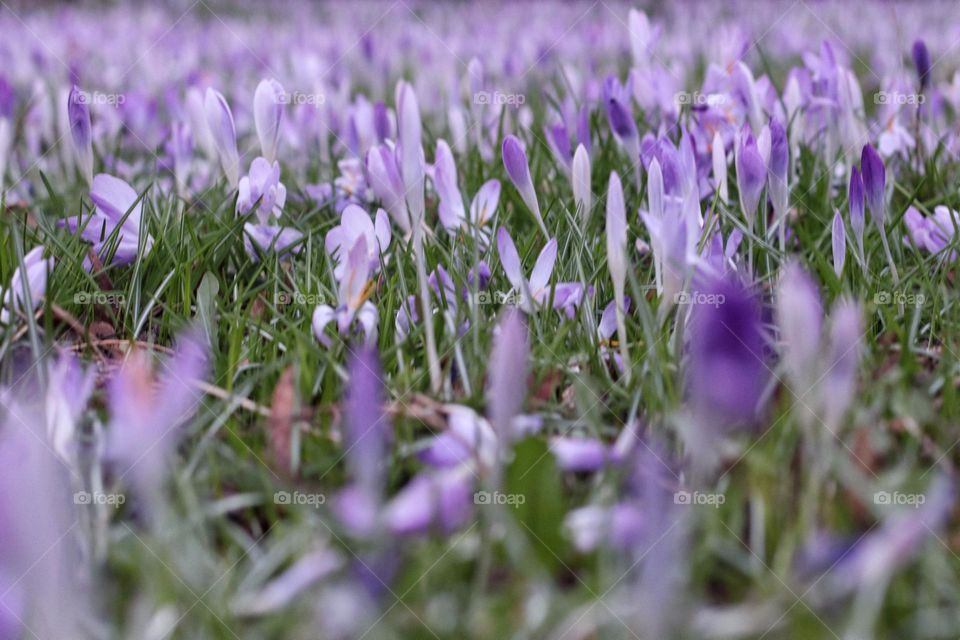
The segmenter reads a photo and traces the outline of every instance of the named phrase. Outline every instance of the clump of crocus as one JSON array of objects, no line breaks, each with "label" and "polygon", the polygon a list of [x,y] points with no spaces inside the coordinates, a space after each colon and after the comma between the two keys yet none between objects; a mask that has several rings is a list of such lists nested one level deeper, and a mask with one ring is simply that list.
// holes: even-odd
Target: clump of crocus
[{"label": "clump of crocus", "polygon": [[568,317],[572,318],[577,307],[582,302],[584,291],[583,285],[579,283],[557,283],[551,286],[550,281],[557,255],[557,241],[554,237],[548,241],[539,254],[529,279],[524,276],[519,255],[512,239],[504,226],[497,231],[497,244],[501,262],[508,279],[520,295],[522,308],[528,313],[534,313],[538,307],[548,303],[552,290],[553,294],[553,308],[564,312]]},{"label": "clump of crocus", "polygon": [[[147,232],[141,237],[143,200],[132,187],[121,179],[105,174],[99,174],[94,177],[89,195],[95,206],[94,212],[83,220],[79,214],[76,218],[67,219],[66,225],[73,231],[81,229],[81,237],[94,245],[94,250],[101,261],[105,261],[111,248],[115,245],[112,261],[120,265],[130,264],[138,255],[142,243],[144,256],[152,248],[153,237]],[[89,258],[83,263],[89,267]]]},{"label": "clump of crocus", "polygon": [[484,247],[489,241],[489,232],[485,230],[486,225],[491,222],[498,206],[501,186],[499,180],[491,179],[484,183],[476,193],[471,203],[468,216],[465,210],[463,197],[459,188],[457,172],[452,152],[446,142],[442,139],[437,142],[433,181],[440,200],[438,211],[440,222],[449,233],[456,233],[462,230],[469,234],[471,228],[475,229],[480,242]]},{"label": "clump of crocus", "polygon": [[14,271],[9,286],[3,288],[2,295],[2,306],[0,306],[0,324],[8,324],[15,315],[25,311],[32,311],[39,307],[46,292],[48,276],[54,266],[54,257],[44,259],[43,254],[44,248],[41,244],[24,255],[23,264]]},{"label": "clump of crocus", "polygon": [[90,115],[87,97],[75,84],[68,95],[68,114],[71,138],[81,174],[88,185],[92,183],[93,177],[93,153]]},{"label": "clump of crocus", "polygon": [[504,167],[511,181],[517,189],[526,205],[533,215],[544,236],[549,238],[549,234],[543,221],[536,193],[531,177],[526,153],[521,142],[516,136],[509,135],[504,138],[502,146],[502,155]]},{"label": "clump of crocus", "polygon": [[233,116],[229,106],[223,95],[212,88],[208,88],[205,96],[204,105],[207,124],[218,155],[220,165],[231,189],[236,189],[239,181],[240,165],[239,153],[237,147],[237,135]]}]

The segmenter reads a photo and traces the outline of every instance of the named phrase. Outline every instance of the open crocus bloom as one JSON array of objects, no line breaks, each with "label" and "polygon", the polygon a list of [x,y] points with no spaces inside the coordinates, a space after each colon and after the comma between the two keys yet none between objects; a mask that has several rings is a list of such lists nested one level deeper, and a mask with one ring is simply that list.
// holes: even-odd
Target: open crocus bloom
[{"label": "open crocus bloom", "polygon": [[247,223],[244,227],[244,244],[246,252],[253,260],[257,260],[261,254],[273,251],[282,256],[291,253],[297,253],[301,247],[289,248],[293,245],[296,245],[303,237],[302,233],[292,228],[273,225],[266,225]]},{"label": "open crocus bloom", "polygon": [[557,283],[551,287],[550,281],[557,255],[557,239],[550,239],[539,254],[529,280],[525,278],[522,272],[520,258],[514,243],[506,229],[502,227],[498,230],[497,241],[501,263],[510,282],[522,295],[522,307],[528,313],[534,313],[536,306],[541,306],[547,302],[553,289],[553,308],[562,311],[569,317],[573,317],[576,308],[583,301],[584,287],[579,283]]},{"label": "open crocus bloom", "polygon": [[26,303],[24,292],[24,282],[30,293],[30,300],[34,309],[39,306],[46,291],[48,273],[53,269],[54,261],[52,257],[43,259],[43,246],[38,246],[25,255],[22,268],[17,268],[13,275],[9,286],[4,289],[2,307],[0,307],[0,324],[7,324],[10,320],[11,314],[23,310]]},{"label": "open crocus bloom", "polygon": [[[105,174],[99,174],[94,177],[89,196],[95,205],[95,212],[82,222],[79,215],[74,219],[68,219],[66,225],[73,231],[82,226],[81,237],[94,245],[97,254],[103,259],[111,243],[111,237],[116,231],[117,237],[117,244],[113,259],[114,263],[120,265],[128,264],[136,258],[140,241],[140,232],[142,209],[142,201],[138,201],[139,195],[130,185],[118,178]],[[144,255],[149,251],[153,243],[152,237],[148,233],[144,240]]]},{"label": "open crocus bloom", "polygon": [[[912,242],[920,249],[925,250],[933,254],[939,253],[951,242],[960,225],[960,218],[956,212],[943,205],[938,205],[934,210],[933,216],[925,217],[914,207],[909,207],[904,216],[904,222],[907,228],[908,234],[904,239],[905,242]],[[950,257],[954,257],[952,251]]]},{"label": "open crocus bloom", "polygon": [[260,224],[269,224],[273,220],[280,217],[286,198],[286,188],[280,181],[280,165],[275,160],[272,164],[262,157],[257,157],[251,164],[248,175],[243,177],[239,182],[236,209],[238,214],[245,214],[256,208],[256,214]]},{"label": "open crocus bloom", "polygon": [[338,293],[338,305],[336,309],[326,305],[317,306],[312,317],[312,328],[317,339],[327,347],[331,342],[324,332],[326,327],[332,321],[336,319],[338,330],[342,334],[348,333],[355,317],[358,319],[367,340],[372,341],[376,336],[378,317],[376,306],[366,300],[374,284],[369,280],[370,272],[370,261],[365,237],[361,236],[350,249]]},{"label": "open crocus bloom", "polygon": [[357,205],[350,204],[342,211],[341,224],[328,231],[325,240],[326,250],[336,261],[334,273],[337,280],[342,280],[346,269],[347,256],[346,251],[354,246],[360,237],[364,238],[368,252],[370,273],[376,272],[380,266],[380,256],[388,247],[391,241],[391,230],[388,215],[382,208],[377,211],[375,222],[371,220],[369,214]]}]

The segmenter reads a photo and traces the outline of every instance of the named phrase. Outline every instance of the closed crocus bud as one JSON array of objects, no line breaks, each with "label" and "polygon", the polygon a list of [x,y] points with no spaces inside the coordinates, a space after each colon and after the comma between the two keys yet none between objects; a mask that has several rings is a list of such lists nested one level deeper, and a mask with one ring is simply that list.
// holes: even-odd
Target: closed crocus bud
[{"label": "closed crocus bud", "polygon": [[863,240],[865,225],[865,215],[864,188],[862,178],[860,172],[857,167],[853,167],[851,172],[848,192],[849,210],[851,227],[855,237],[860,257],[863,258]]},{"label": "closed crocus bud", "polygon": [[[41,245],[28,252],[24,257],[22,267],[18,267],[14,272],[8,287],[0,287],[2,294],[2,306],[0,306],[0,325],[8,324],[15,314],[32,311],[39,307],[46,292],[48,274],[52,271],[54,264],[54,258],[43,258],[44,247]],[[28,295],[31,308],[27,310],[28,302]]]},{"label": "closed crocus bud", "polygon": [[739,195],[741,207],[750,228],[752,230],[756,217],[761,194],[766,176],[766,168],[753,137],[748,130],[744,129],[735,159]]},{"label": "closed crocus bud", "polygon": [[574,200],[580,212],[582,224],[585,226],[591,214],[592,202],[591,179],[591,163],[589,154],[584,145],[580,144],[575,151],[573,159],[571,178]]},{"label": "closed crocus bud", "polygon": [[865,202],[870,211],[872,219],[878,227],[882,228],[885,220],[885,169],[882,159],[870,143],[863,147],[861,158],[861,170]]},{"label": "closed crocus bud", "polygon": [[789,156],[789,144],[785,128],[776,118],[771,118],[769,125],[770,137],[770,149],[768,169],[768,181],[772,203],[776,217],[781,221],[786,217],[789,194],[788,178]]},{"label": "closed crocus bud", "polygon": [[728,201],[727,164],[726,153],[722,137],[719,132],[714,134],[712,145],[712,167],[714,182],[714,186],[721,202],[725,205]]},{"label": "closed crocus bud", "polygon": [[77,161],[84,179],[88,185],[92,183],[93,175],[93,153],[91,131],[91,122],[87,98],[74,84],[68,96],[68,115],[71,137],[76,154]]},{"label": "closed crocus bud", "polygon": [[529,347],[528,330],[522,312],[513,307],[509,307],[503,313],[497,327],[490,359],[488,387],[486,393],[488,418],[503,447],[509,440],[512,420],[522,409],[526,395],[529,360]]},{"label": "closed crocus bud", "polygon": [[845,229],[842,217],[839,210],[836,210],[832,225],[832,240],[833,262],[835,272],[838,278],[841,277],[845,262],[846,250],[846,242]]},{"label": "closed crocus bud", "polygon": [[930,75],[932,66],[929,52],[925,43],[921,38],[914,42],[912,49],[912,54],[913,60],[920,82],[921,90],[926,89],[929,83]]},{"label": "closed crocus bud", "polygon": [[794,392],[796,396],[801,397],[806,389],[816,380],[816,368],[819,349],[823,312],[819,293],[811,277],[796,262],[791,262],[784,269],[778,288],[776,304],[776,317],[783,349],[784,362],[794,384],[798,387]]},{"label": "closed crocus bud", "polygon": [[627,270],[626,257],[627,229],[623,191],[619,176],[615,171],[610,174],[607,197],[606,216],[606,230],[608,266],[618,299],[622,298]]},{"label": "closed crocus bud", "polygon": [[421,119],[416,95],[412,87],[408,83],[401,81],[397,88],[397,97],[400,151],[400,171],[405,190],[405,198],[415,233],[423,219],[424,213],[424,175]]},{"label": "closed crocus bud", "polygon": [[275,159],[280,132],[280,127],[285,99],[285,92],[279,82],[273,79],[267,79],[260,82],[255,92],[254,99],[254,114],[255,126],[261,147],[262,155],[267,161],[272,163]]},{"label": "closed crocus bud", "polygon": [[389,111],[384,103],[379,101],[374,104],[374,128],[379,142],[382,143],[391,137],[391,124]]},{"label": "closed crocus bud", "polygon": [[502,155],[504,167],[511,181],[517,189],[526,205],[533,214],[541,230],[545,236],[550,237],[542,218],[536,193],[530,174],[528,161],[522,144],[516,136],[508,135],[503,139],[502,150]]},{"label": "closed crocus bud", "polygon": [[231,111],[223,95],[212,88],[208,88],[205,97],[205,110],[207,123],[217,151],[221,167],[230,187],[235,190],[238,186],[240,169],[235,126]]}]

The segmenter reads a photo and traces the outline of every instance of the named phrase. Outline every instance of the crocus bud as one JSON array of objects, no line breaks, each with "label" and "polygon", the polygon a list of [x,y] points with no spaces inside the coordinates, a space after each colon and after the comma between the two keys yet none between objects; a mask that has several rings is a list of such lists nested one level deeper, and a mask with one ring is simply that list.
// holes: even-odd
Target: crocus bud
[{"label": "crocus bud", "polygon": [[529,363],[529,348],[528,331],[522,312],[515,308],[510,307],[503,314],[498,324],[490,359],[489,378],[487,392],[487,412],[490,423],[502,443],[506,443],[510,437],[510,426],[514,417],[521,411],[527,390],[527,374]]},{"label": "crocus bud", "polygon": [[254,99],[254,114],[255,126],[261,147],[262,155],[270,164],[275,160],[285,99],[285,92],[279,82],[273,79],[265,79],[260,82],[255,92]]},{"label": "crocus bud", "polygon": [[841,276],[845,262],[846,248],[846,242],[845,229],[840,211],[836,210],[832,225],[832,245],[834,269],[838,278]]},{"label": "crocus bud", "polygon": [[859,169],[854,166],[851,171],[848,193],[849,209],[851,227],[853,230],[860,256],[863,257],[863,240],[865,224],[864,193],[863,181]]},{"label": "crocus bud", "polygon": [[775,118],[771,118],[769,125],[770,137],[770,149],[768,171],[768,181],[771,199],[776,217],[781,221],[786,215],[789,196],[788,174],[789,158],[789,142],[787,138],[786,131],[782,124]]},{"label": "crocus bud", "polygon": [[828,371],[819,386],[820,404],[823,408],[825,416],[825,422],[829,428],[835,429],[852,401],[856,385],[856,376],[863,349],[862,313],[858,303],[844,299],[834,305],[831,315],[828,349]]},{"label": "crocus bud", "polygon": [[508,135],[503,139],[502,150],[502,155],[504,167],[511,181],[519,192],[524,202],[532,213],[545,236],[550,237],[542,218],[536,193],[530,174],[527,157],[520,141],[516,136]]},{"label": "crocus bud", "polygon": [[776,317],[783,349],[784,362],[794,384],[798,387],[796,393],[799,397],[817,378],[816,369],[820,341],[823,312],[819,293],[812,279],[797,263],[791,262],[784,268],[778,290],[776,304]]},{"label": "crocus bud", "polygon": [[869,143],[863,147],[861,158],[861,171],[863,183],[864,198],[873,220],[879,227],[883,227],[885,219],[885,169],[882,159],[873,147]]},{"label": "crocus bud", "polygon": [[614,170],[610,175],[607,197],[606,216],[607,257],[608,265],[618,299],[622,297],[624,289],[627,269],[626,259],[627,229],[623,191],[620,178]]},{"label": "crocus bud", "polygon": [[764,360],[763,319],[760,307],[754,295],[737,280],[726,278],[708,283],[698,291],[717,303],[695,305],[691,316],[689,354],[686,373],[687,393],[699,421],[723,432],[737,426],[745,426],[754,422],[767,376]]},{"label": "crocus bud", "polygon": [[424,175],[421,119],[416,95],[412,87],[402,80],[397,86],[397,97],[400,151],[400,170],[406,194],[406,201],[415,233],[423,219],[424,213]]},{"label": "crocus bud", "polygon": [[82,174],[88,185],[92,183],[93,175],[93,156],[90,114],[86,96],[75,84],[69,93],[68,102],[68,115],[71,137],[76,153],[76,158]]},{"label": "crocus bud", "polygon": [[207,123],[217,151],[221,167],[230,187],[235,190],[238,186],[240,169],[234,120],[230,109],[223,95],[212,88],[208,88],[205,97],[205,108]]},{"label": "crocus bud", "polygon": [[712,167],[714,182],[714,187],[719,195],[720,201],[725,205],[728,201],[727,164],[726,153],[722,137],[719,132],[714,134],[712,145]]},{"label": "crocus bud", "polygon": [[650,55],[648,50],[653,36],[653,32],[647,15],[642,11],[635,9],[631,9],[628,14],[628,27],[630,38],[630,44],[634,65],[636,67],[643,67],[647,65],[650,59]]},{"label": "crocus bud", "polygon": [[[23,265],[15,270],[8,287],[0,287],[2,291],[2,306],[0,306],[0,325],[4,325],[9,323],[14,314],[25,311],[29,312],[39,307],[46,292],[48,274],[52,271],[54,264],[54,258],[43,258],[44,247],[41,245],[24,254]],[[27,293],[29,298],[32,309],[27,309]]]},{"label": "crocus bud", "polygon": [[389,214],[405,234],[410,233],[411,229],[410,219],[404,194],[404,185],[400,173],[395,153],[385,145],[375,145],[368,151],[366,161],[367,174],[372,188],[377,197],[383,204]]},{"label": "crocus bud", "polygon": [[752,134],[745,128],[742,133],[738,151],[735,155],[735,165],[737,176],[740,204],[750,228],[752,229],[756,218],[757,210],[766,176],[766,169]]},{"label": "crocus bud", "polygon": [[651,161],[648,171],[648,180],[647,189],[648,207],[650,215],[657,219],[661,218],[664,213],[664,182],[660,162],[655,158]]},{"label": "crocus bud", "polygon": [[577,207],[580,211],[583,226],[587,222],[591,213],[592,203],[591,178],[591,163],[589,154],[584,145],[579,144],[573,156],[571,179],[574,198]]},{"label": "crocus bud", "polygon": [[920,82],[921,91],[928,87],[932,65],[929,52],[924,41],[919,39],[914,42],[912,49],[912,56]]}]

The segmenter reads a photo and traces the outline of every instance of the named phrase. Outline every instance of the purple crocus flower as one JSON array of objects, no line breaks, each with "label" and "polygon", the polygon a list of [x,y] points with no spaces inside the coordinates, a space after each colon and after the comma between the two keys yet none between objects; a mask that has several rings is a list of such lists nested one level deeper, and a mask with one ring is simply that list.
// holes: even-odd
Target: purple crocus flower
[{"label": "purple crocus flower", "polygon": [[391,137],[391,133],[392,129],[389,110],[383,102],[377,101],[373,108],[374,128],[378,140],[381,144]]},{"label": "purple crocus flower", "polygon": [[256,206],[256,215],[260,224],[269,224],[280,217],[286,200],[286,188],[280,181],[280,166],[278,161],[269,162],[265,157],[257,157],[252,161],[248,175],[239,180],[236,208],[237,213],[241,215],[248,213]]},{"label": "purple crocus flower", "polygon": [[387,145],[377,145],[370,149],[366,157],[366,169],[372,189],[383,204],[386,210],[405,235],[410,234],[412,227],[404,193],[405,189],[396,155]]},{"label": "purple crocus flower", "polygon": [[593,196],[591,188],[591,163],[589,153],[583,144],[579,144],[572,159],[571,183],[575,204],[580,213],[581,228],[585,229],[591,213]]},{"label": "purple crocus flower", "polygon": [[472,475],[464,466],[449,470],[425,471],[418,474],[384,507],[383,517],[388,530],[395,535],[403,536],[422,535],[434,530],[442,534],[448,534],[463,525],[469,518],[474,503]]},{"label": "purple crocus flower", "polygon": [[801,395],[817,378],[816,371],[821,335],[821,327],[823,316],[823,308],[818,290],[808,273],[797,262],[790,262],[785,266],[780,280],[776,301],[776,316],[783,348],[785,365],[797,389],[797,396]]},{"label": "purple crocus flower", "polygon": [[87,184],[91,184],[93,179],[93,154],[90,115],[87,96],[75,85],[71,89],[68,98],[68,115],[71,138],[82,175]]},{"label": "purple crocus flower", "polygon": [[237,136],[233,116],[229,106],[223,95],[212,88],[208,88],[205,97],[204,106],[207,124],[217,151],[221,167],[231,189],[236,189],[239,181],[240,162],[237,146]]},{"label": "purple crocus flower", "polygon": [[522,144],[516,136],[508,135],[503,139],[502,150],[502,156],[504,167],[511,181],[519,192],[524,202],[534,216],[542,232],[549,238],[549,234],[542,218],[536,192],[530,174],[528,160]]},{"label": "purple crocus flower", "polygon": [[602,468],[608,462],[608,453],[606,445],[600,440],[590,437],[579,437],[561,436],[550,439],[550,451],[556,458],[558,467],[563,471],[579,473],[594,472]]},{"label": "purple crocus flower", "polygon": [[[105,174],[98,174],[93,179],[89,195],[95,206],[94,213],[84,220],[79,216],[66,220],[66,225],[74,232],[82,226],[81,237],[94,245],[95,250],[102,261],[106,258],[106,253],[112,243],[110,238],[116,234],[116,250],[113,256],[113,262],[120,265],[128,264],[136,258],[141,240],[141,218],[143,206],[142,199],[132,187],[121,179]],[[145,255],[153,246],[153,238],[148,233],[143,239]]]},{"label": "purple crocus flower", "polygon": [[922,92],[929,84],[930,76],[932,67],[930,55],[927,47],[925,43],[922,39],[918,39],[914,43],[911,51],[914,64],[919,78],[921,90]]},{"label": "purple crocus flower", "polygon": [[740,201],[741,206],[749,227],[752,231],[756,218],[758,205],[766,176],[766,168],[762,157],[759,152],[756,142],[746,126],[741,133],[741,138],[735,156],[735,163]]},{"label": "purple crocus flower", "polygon": [[274,224],[266,225],[247,223],[243,226],[244,235],[243,239],[245,251],[252,260],[256,261],[266,254],[271,252],[282,258],[299,253],[301,246],[297,246],[303,239],[303,234],[294,228],[279,226]]},{"label": "purple crocus flower", "polygon": [[863,351],[863,321],[861,308],[856,302],[848,300],[840,300],[832,307],[825,365],[826,372],[819,381],[818,390],[818,400],[824,415],[824,422],[830,429],[835,430],[854,399],[855,394],[858,370]]},{"label": "purple crocus flower", "polygon": [[279,82],[273,79],[265,79],[260,82],[254,94],[254,108],[253,112],[256,131],[260,143],[262,156],[269,162],[273,162],[276,158],[276,154],[280,133],[280,128],[283,111],[283,105],[286,99],[286,95],[282,86]]},{"label": "purple crocus flower", "polygon": [[325,247],[329,255],[336,260],[334,275],[340,281],[345,275],[348,249],[354,247],[358,238],[364,237],[370,261],[370,274],[379,270],[381,257],[391,243],[391,229],[386,212],[382,209],[378,210],[375,221],[371,220],[370,215],[359,206],[351,204],[344,209],[341,215],[341,223],[328,232],[325,239]]},{"label": "purple crocus flower", "polygon": [[400,173],[405,191],[405,197],[412,225],[415,230],[422,223],[424,215],[424,168],[422,142],[422,132],[420,112],[415,92],[410,84],[400,80],[397,86],[396,96],[399,130],[400,160]]},{"label": "purple crocus flower", "polygon": [[[904,216],[904,223],[908,232],[904,242],[913,244],[919,249],[933,254],[937,254],[944,250],[953,240],[960,225],[960,214],[942,205],[934,207],[933,216],[924,216],[914,207],[909,207]],[[955,259],[955,252],[951,251],[947,258],[951,261]]]},{"label": "purple crocus flower", "polygon": [[452,152],[446,142],[442,139],[437,142],[433,181],[440,200],[438,211],[441,224],[449,233],[456,233],[462,230],[467,231],[471,225],[476,228],[481,243],[485,246],[489,239],[489,233],[482,228],[492,219],[498,206],[501,186],[498,180],[492,179],[483,184],[472,200],[469,212],[469,222],[464,206],[463,198],[457,183],[457,172]]},{"label": "purple crocus flower", "polygon": [[762,333],[762,318],[759,305],[754,295],[737,279],[731,276],[706,282],[699,292],[707,300],[715,303],[698,304],[694,307],[690,323],[689,354],[686,372],[687,394],[698,417],[721,430],[732,427],[752,424],[756,418],[762,390],[767,378]]},{"label": "purple crocus flower", "polygon": [[344,455],[350,484],[339,494],[334,502],[334,510],[353,535],[362,536],[370,534],[376,529],[383,498],[383,492],[386,481],[386,467],[389,437],[392,430],[388,416],[384,410],[383,376],[376,350],[370,347],[362,347],[351,354],[343,436]]},{"label": "purple crocus flower", "polygon": [[325,334],[325,327],[336,319],[338,329],[341,335],[348,334],[355,318],[359,321],[367,342],[373,343],[377,334],[378,313],[376,307],[366,299],[373,289],[373,283],[370,279],[370,257],[365,236],[360,235],[348,252],[338,291],[338,306],[335,308],[325,304],[318,305],[315,309],[312,318],[312,328],[315,336],[324,346],[330,346],[330,339]]},{"label": "purple crocus flower", "polygon": [[850,222],[857,244],[858,253],[862,263],[864,256],[864,246],[863,241],[865,226],[865,211],[864,188],[863,181],[859,169],[854,166],[851,171],[848,192]]},{"label": "purple crocus flower", "polygon": [[32,306],[31,311],[39,307],[46,292],[48,276],[54,266],[54,257],[43,258],[44,246],[36,247],[24,255],[23,264],[15,270],[8,287],[3,288],[2,295],[2,307],[0,307],[0,324],[7,325],[15,315],[26,310],[27,300],[27,291],[29,295],[29,301]]},{"label": "purple crocus flower", "polygon": [[861,169],[865,201],[874,222],[882,231],[885,221],[885,167],[882,159],[870,143],[863,147],[861,158]]},{"label": "purple crocus flower", "polygon": [[[529,279],[525,278],[517,249],[505,227],[500,227],[497,233],[497,244],[501,262],[508,279],[522,297],[522,308],[528,313],[534,313],[537,307],[547,303],[551,291],[550,278],[553,271],[557,255],[557,242],[555,238],[550,239],[539,254]],[[564,312],[567,316],[572,318],[576,308],[582,301],[584,290],[580,283],[557,283],[554,288],[553,308]]]},{"label": "purple crocus flower", "polygon": [[512,419],[520,413],[526,396],[530,351],[528,330],[525,319],[521,313],[509,307],[502,314],[497,326],[490,359],[488,386],[486,394],[487,402],[487,413],[492,427],[503,448],[510,437]]},{"label": "purple crocus flower", "polygon": [[180,335],[175,351],[155,381],[146,352],[136,352],[129,357],[110,382],[108,395],[110,414],[108,433],[107,457],[118,465],[119,478],[129,476],[136,488],[146,500],[154,500],[164,476],[169,457],[173,454],[183,426],[200,406],[202,395],[197,384],[205,378],[208,370],[208,354],[205,342],[195,330],[190,330]]}]

